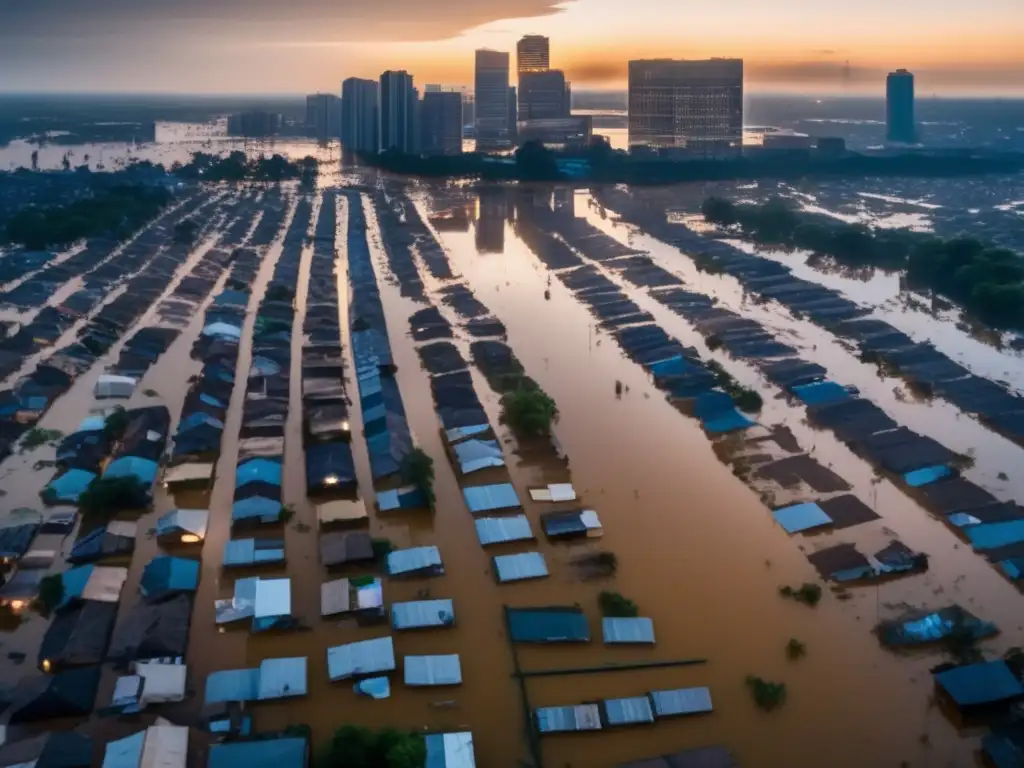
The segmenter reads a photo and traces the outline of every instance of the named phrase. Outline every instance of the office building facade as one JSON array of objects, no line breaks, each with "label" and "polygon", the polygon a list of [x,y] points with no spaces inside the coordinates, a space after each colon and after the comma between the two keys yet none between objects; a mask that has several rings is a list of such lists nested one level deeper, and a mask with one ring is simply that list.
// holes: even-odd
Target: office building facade
[{"label": "office building facade", "polygon": [[462,93],[455,91],[444,91],[428,85],[426,89],[420,106],[421,122],[420,136],[421,152],[426,155],[450,155],[462,153],[463,106]]},{"label": "office building facade", "polygon": [[[510,135],[510,118],[509,53],[482,49],[476,51],[474,87],[475,103],[475,131],[478,147],[496,147],[507,146],[514,140]],[[514,116],[511,120],[514,126]]]},{"label": "office building facade", "polygon": [[228,135],[250,138],[266,138],[275,136],[280,133],[282,124],[282,117],[280,113],[255,110],[229,115],[227,122]]},{"label": "office building facade", "polygon": [[912,144],[917,141],[917,133],[915,119],[915,94],[914,75],[905,69],[899,69],[887,75],[886,102],[886,139],[891,142]]},{"label": "office building facade", "polygon": [[548,37],[537,35],[526,35],[517,42],[517,71],[519,75],[529,72],[542,72],[550,69],[550,42]]},{"label": "office building facade", "polygon": [[356,78],[349,78],[342,82],[341,108],[342,112],[341,138],[343,151],[348,154],[367,153],[376,153],[379,148],[378,124],[379,120],[378,82],[371,80]]},{"label": "office building facade", "polygon": [[419,114],[419,96],[413,84],[413,76],[403,70],[383,72],[380,79],[379,102],[379,148],[381,152],[392,150],[410,154],[418,152]]},{"label": "office building facade", "polygon": [[524,72],[519,74],[518,101],[518,120],[523,121],[538,119],[555,119],[568,117],[570,113],[570,91],[563,72],[559,70],[546,70],[548,71]]},{"label": "office building facade", "polygon": [[741,152],[743,127],[743,60],[737,59],[682,60],[635,60],[629,62],[629,145],[682,148],[697,155],[712,156]]},{"label": "office building facade", "polygon": [[308,95],[306,99],[306,119],[305,123],[306,135],[321,141],[340,137],[340,126],[341,114],[339,97],[332,94],[319,94]]}]

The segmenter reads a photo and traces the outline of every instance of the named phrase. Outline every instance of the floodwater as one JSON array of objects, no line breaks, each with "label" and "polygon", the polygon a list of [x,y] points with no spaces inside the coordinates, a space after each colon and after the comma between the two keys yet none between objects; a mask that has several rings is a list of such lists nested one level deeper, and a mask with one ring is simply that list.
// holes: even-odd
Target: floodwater
[{"label": "floodwater", "polygon": [[[1004,630],[980,647],[993,656],[1022,643],[1021,594],[934,518],[826,432],[814,430],[749,367],[707,347],[697,331],[639,289],[624,283],[624,289],[662,328],[765,395],[762,424],[788,426],[804,449],[843,476],[882,519],[838,533],[792,539],[773,522],[760,498],[723,463],[697,422],[679,413],[516,234],[511,190],[499,208],[479,204],[473,189],[408,188],[424,217],[456,197],[476,212],[466,231],[436,232],[456,273],[508,329],[508,342],[530,375],[557,401],[561,415],[555,431],[583,505],[599,511],[604,539],[566,545],[542,538],[528,549],[543,552],[552,575],[545,579],[498,586],[487,553],[479,544],[461,493],[461,480],[448,462],[424,371],[408,332],[408,316],[422,306],[402,296],[387,263],[370,199],[362,197],[400,388],[414,440],[436,461],[436,513],[377,514],[359,407],[351,410],[353,446],[362,500],[370,511],[370,532],[399,546],[438,545],[447,573],[432,579],[386,580],[385,604],[426,597],[454,599],[456,626],[435,631],[395,633],[396,656],[459,653],[464,683],[456,688],[408,689],[395,674],[390,700],[359,698],[348,683],[327,682],[327,647],[388,634],[388,629],[319,618],[319,585],[329,577],[319,563],[316,511],[306,498],[302,437],[301,370],[302,329],[312,248],[304,247],[297,290],[282,502],[296,511],[285,527],[287,565],[266,574],[292,578],[292,610],[303,626],[299,631],[251,636],[245,628],[218,631],[212,601],[232,595],[235,573],[221,569],[223,546],[230,536],[230,509],[255,315],[273,272],[298,191],[286,189],[287,214],[274,244],[259,249],[264,256],[248,307],[215,483],[209,494],[156,492],[154,507],[139,519],[140,533],[118,619],[135,603],[141,569],[159,550],[148,529],[171,507],[210,507],[211,515],[187,656],[191,699],[167,712],[179,722],[193,722],[201,709],[206,676],[216,670],[255,666],[266,657],[309,656],[308,696],[251,706],[257,731],[306,722],[318,747],[343,723],[473,732],[478,765],[493,768],[531,765],[520,692],[502,606],[580,605],[587,613],[593,638],[590,644],[515,648],[520,669],[536,670],[658,660],[703,659],[700,665],[529,679],[525,686],[529,706],[568,705],[668,688],[710,686],[715,713],[598,733],[546,737],[540,742],[543,766],[609,768],[625,761],[714,743],[728,746],[743,766],[962,766],[972,764],[981,732],[959,730],[934,703],[930,668],[948,659],[936,650],[901,657],[882,650],[870,629],[907,606],[939,608],[955,601]],[[745,299],[732,278],[701,274],[676,249],[601,216],[587,190],[557,198],[610,235],[643,250],[687,283],[770,327],[912,428],[978,458],[968,476],[1006,498],[1024,499],[1020,449],[944,403],[912,402],[899,381],[884,379],[821,329]],[[819,580],[805,554],[838,541],[879,546],[893,536],[932,557],[928,573],[852,590],[844,602],[827,592],[815,609],[778,597],[778,587]],[[188,353],[200,330],[208,296],[188,327],[147,373],[130,405],[164,403],[177,423],[190,376],[200,369]],[[499,423],[498,399],[474,366],[474,385],[506,449],[509,473],[536,531],[542,508],[525,491],[565,471],[553,457],[516,456],[514,439]],[[603,589],[621,592],[653,620],[658,641],[654,648],[602,645],[596,597]],[[38,506],[36,494],[53,471],[31,472],[34,461],[54,455],[50,446],[3,463],[3,507]],[[39,426],[71,432],[94,404],[91,390],[103,366],[116,359],[120,342],[47,412]],[[29,653],[24,665],[0,657],[0,679],[11,682],[31,672],[45,620],[34,616],[4,639],[3,649]],[[339,195],[336,246],[341,336],[348,349],[347,200]],[[772,714],[757,710],[743,680],[750,674],[787,684],[788,701]],[[598,548],[616,553],[619,568],[611,578],[584,581],[570,559]],[[807,657],[790,662],[784,648],[792,637],[807,645]],[[176,273],[184,276],[216,240],[212,234]],[[115,676],[108,671],[97,704],[107,704]],[[441,287],[419,263],[428,294]],[[156,303],[136,326],[153,322]],[[346,382],[352,398],[355,384],[349,363]],[[539,201],[555,192],[547,187],[534,191]],[[465,356],[468,338],[455,340]]]}]

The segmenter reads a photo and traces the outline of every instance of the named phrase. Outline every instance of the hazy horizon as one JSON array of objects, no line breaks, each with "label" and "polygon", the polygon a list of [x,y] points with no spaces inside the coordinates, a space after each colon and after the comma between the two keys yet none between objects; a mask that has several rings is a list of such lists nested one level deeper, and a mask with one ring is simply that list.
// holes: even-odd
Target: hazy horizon
[{"label": "hazy horizon", "polygon": [[915,72],[921,96],[1024,96],[1024,48],[1019,43],[1019,30],[1024,28],[1024,4],[1017,0],[980,0],[972,5],[945,0],[894,5],[886,0],[864,0],[855,9],[808,0],[769,4],[748,0],[724,0],[712,5],[667,4],[664,0],[497,0],[485,4],[469,0],[380,0],[370,4],[348,0],[188,0],[154,4],[125,0],[92,0],[86,8],[74,0],[34,0],[30,3],[0,3],[0,92],[200,94],[241,95],[334,92],[345,76],[376,77],[385,69],[407,69],[419,83],[467,84],[472,81],[473,50],[482,46],[513,52],[515,41],[527,32],[550,36],[552,65],[563,69],[580,90],[618,90],[626,85],[626,62],[632,58],[672,58],[741,57],[745,62],[747,87],[753,92],[866,95],[881,94],[886,72],[903,66]]}]

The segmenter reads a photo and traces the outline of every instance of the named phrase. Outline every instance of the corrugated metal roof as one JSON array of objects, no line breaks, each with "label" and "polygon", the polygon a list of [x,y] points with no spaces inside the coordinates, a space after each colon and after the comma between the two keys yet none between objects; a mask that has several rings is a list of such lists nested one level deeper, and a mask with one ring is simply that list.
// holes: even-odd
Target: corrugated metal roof
[{"label": "corrugated metal roof", "polygon": [[350,612],[380,610],[382,616],[383,602],[382,583],[380,579],[368,577],[353,579],[343,578],[321,584],[321,616],[327,616]]},{"label": "corrugated metal roof", "polygon": [[710,690],[706,687],[694,687],[669,690],[655,691],[650,693],[656,716],[661,717],[702,713],[712,711],[712,704]]},{"label": "corrugated metal roof", "polygon": [[425,546],[406,549],[394,550],[387,555],[387,570],[389,575],[394,576],[412,574],[425,571],[440,574],[444,572],[443,564],[438,546]]},{"label": "corrugated metal roof", "polygon": [[196,536],[201,540],[205,538],[208,525],[209,511],[204,509],[175,509],[160,517],[157,522],[156,531],[158,537],[177,535],[189,535]]},{"label": "corrugated metal roof", "polygon": [[458,654],[444,655],[406,656],[403,663],[405,684],[409,686],[440,686],[461,684],[462,680],[460,659]]},{"label": "corrugated metal roof", "polygon": [[832,524],[832,520],[819,505],[813,502],[807,502],[775,510],[772,514],[774,518],[787,533],[792,534]]},{"label": "corrugated metal roof", "polygon": [[264,739],[250,741],[235,741],[211,745],[205,768],[306,768],[308,747],[306,739],[300,737]]},{"label": "corrugated metal roof", "polygon": [[399,509],[416,509],[428,507],[428,501],[422,492],[416,486],[407,486],[401,488],[381,491],[377,492],[377,505],[379,510],[383,512]]},{"label": "corrugated metal roof", "polygon": [[206,679],[205,700],[206,704],[226,702],[242,702],[256,700],[258,695],[260,672],[255,667],[246,669],[222,670],[210,673]]},{"label": "corrugated metal roof", "polygon": [[226,542],[223,560],[223,566],[228,567],[232,566],[241,567],[285,561],[284,540],[249,539],[233,539]]},{"label": "corrugated metal roof", "polygon": [[604,700],[603,704],[607,723],[611,725],[624,725],[654,722],[654,715],[650,699],[646,696]]},{"label": "corrugated metal roof", "polygon": [[483,469],[506,466],[500,445],[496,440],[469,439],[455,445],[453,447],[462,474],[469,474]]},{"label": "corrugated metal roof", "polygon": [[260,619],[291,615],[291,604],[290,581],[289,577],[280,579],[259,579],[256,584],[254,610],[254,619]]},{"label": "corrugated metal roof", "polygon": [[455,622],[454,602],[450,599],[433,599],[435,600],[414,601],[392,604],[392,627],[396,630],[452,626]]},{"label": "corrugated metal roof", "polygon": [[542,523],[546,534],[550,537],[554,538],[562,536],[583,535],[591,536],[600,535],[602,528],[599,517],[595,510],[584,509],[572,511],[548,513],[542,516]]},{"label": "corrugated metal roof", "polygon": [[507,615],[511,639],[515,642],[587,642],[590,638],[589,628],[586,616],[580,608],[572,607],[556,607],[552,608],[511,608],[507,610]]},{"label": "corrugated metal roof", "polygon": [[516,509],[522,506],[513,485],[508,483],[467,487],[463,489],[464,498],[471,513],[475,514],[506,509]]},{"label": "corrugated metal roof", "polygon": [[1024,697],[1024,687],[1004,660],[996,660],[957,667],[935,674],[935,681],[951,698],[958,707],[974,707]]},{"label": "corrugated metal roof", "polygon": [[145,745],[143,750],[140,768],[185,768],[188,754],[188,738],[189,730],[187,726],[179,726],[168,724],[158,724],[149,727],[146,731]]},{"label": "corrugated metal roof", "polygon": [[602,631],[603,639],[606,644],[654,644],[655,638],[652,619],[644,617],[625,618],[611,617],[603,617],[602,622]]},{"label": "corrugated metal roof", "polygon": [[541,502],[564,502],[576,500],[577,496],[576,492],[571,483],[559,483],[555,484],[548,484],[545,488],[530,489],[531,500]]},{"label": "corrugated metal roof", "polygon": [[550,733],[598,730],[602,729],[599,705],[595,704],[583,704],[574,706],[538,708],[535,712],[538,728],[541,733]]},{"label": "corrugated metal roof", "polygon": [[106,744],[102,768],[136,768],[140,765],[145,744],[146,732],[142,731],[118,740],[112,741]]},{"label": "corrugated metal roof", "polygon": [[329,679],[334,681],[347,679],[359,675],[366,675],[392,671],[396,668],[396,663],[392,638],[389,636],[327,648],[327,656]]},{"label": "corrugated metal roof", "polygon": [[478,538],[482,546],[488,546],[494,544],[527,540],[531,540],[535,538],[526,514],[507,517],[479,517],[474,520]]},{"label": "corrugated metal roof", "polygon": [[504,583],[547,577],[549,573],[543,554],[536,552],[514,554],[493,557],[496,574],[499,582]]},{"label": "corrugated metal roof", "polygon": [[266,658],[259,667],[258,700],[267,700],[306,695],[307,691],[307,657]]},{"label": "corrugated metal roof", "polygon": [[470,731],[453,733],[437,734],[429,734],[424,737],[427,754],[424,768],[476,768],[472,735]]}]

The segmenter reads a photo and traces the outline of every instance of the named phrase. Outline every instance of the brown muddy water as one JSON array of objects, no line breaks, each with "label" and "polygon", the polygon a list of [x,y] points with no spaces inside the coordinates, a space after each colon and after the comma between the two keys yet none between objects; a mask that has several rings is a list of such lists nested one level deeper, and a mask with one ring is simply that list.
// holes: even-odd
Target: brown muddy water
[{"label": "brown muddy water", "polygon": [[[496,220],[463,189],[477,214],[470,230],[438,233],[455,272],[508,328],[508,342],[532,377],[557,401],[561,415],[556,430],[582,504],[598,510],[605,530],[600,543],[554,544],[543,537],[528,549],[543,552],[552,575],[545,579],[498,586],[491,573],[491,554],[479,545],[457,476],[447,459],[428,383],[408,331],[408,316],[423,306],[401,296],[384,256],[373,208],[363,196],[377,276],[410,428],[418,444],[436,461],[436,513],[377,514],[359,407],[351,411],[353,446],[361,495],[370,512],[370,531],[401,546],[438,545],[447,571],[441,578],[385,581],[385,603],[422,598],[453,598],[457,622],[452,629],[394,633],[396,656],[459,653],[464,683],[451,689],[408,689],[392,674],[392,697],[382,702],[356,696],[349,682],[328,683],[325,650],[330,646],[390,634],[387,628],[319,618],[319,586],[328,576],[319,563],[316,514],[305,495],[301,395],[302,326],[312,250],[302,252],[292,346],[291,397],[286,433],[283,502],[296,510],[285,528],[287,565],[267,574],[291,577],[293,612],[303,624],[301,631],[253,636],[246,630],[217,631],[212,601],[232,594],[236,573],[220,568],[227,538],[254,317],[278,259],[290,212],[275,242],[267,248],[250,300],[215,483],[209,494],[156,494],[153,508],[144,515],[119,616],[136,603],[140,570],[159,550],[147,531],[171,507],[210,507],[211,515],[188,651],[190,700],[174,711],[176,721],[191,722],[201,709],[206,676],[216,670],[254,666],[267,657],[308,656],[308,696],[252,705],[256,731],[306,722],[318,747],[342,724],[473,732],[477,763],[484,768],[530,765],[521,701],[502,606],[581,605],[588,615],[593,641],[586,645],[516,647],[524,671],[657,660],[706,659],[704,665],[532,679],[525,685],[530,706],[568,705],[668,688],[710,686],[715,713],[639,727],[541,739],[543,766],[609,768],[625,761],[703,745],[725,744],[744,766],[973,766],[981,732],[958,730],[934,703],[930,668],[948,659],[937,651],[898,656],[881,649],[870,629],[907,605],[938,608],[955,601],[1001,626],[1003,633],[980,647],[994,655],[1024,641],[1021,614],[1024,597],[954,535],[832,437],[807,426],[800,410],[777,398],[752,369],[708,349],[693,329],[637,288],[623,287],[669,333],[722,362],[733,375],[766,395],[762,423],[788,426],[805,449],[843,476],[883,519],[836,534],[791,539],[772,520],[761,500],[721,462],[697,422],[680,414],[516,235],[507,210]],[[894,385],[814,327],[746,303],[726,278],[700,275],[678,251],[598,216],[583,191],[574,194],[575,211],[617,238],[649,251],[657,263],[790,337],[805,356],[838,370],[898,420],[957,449],[976,447],[978,463],[968,476],[986,484],[1001,470],[1009,473],[1001,494],[1024,499],[1024,474],[1008,443],[946,407],[904,401],[892,393]],[[842,602],[828,592],[815,609],[778,597],[779,586],[819,580],[804,554],[837,541],[882,543],[891,531],[909,546],[932,555],[928,573],[851,591],[852,598]],[[160,396],[136,395],[130,405],[162,402],[176,423],[196,361],[188,356],[209,297],[188,327],[138,385]],[[624,594],[653,620],[658,643],[652,648],[602,645],[596,595],[607,588]],[[53,471],[32,472],[32,464],[54,452],[45,447],[3,463],[3,509],[38,505],[37,494]],[[1,636],[0,679],[9,683],[31,673],[45,621],[32,616],[15,632]],[[500,426],[509,472],[536,531],[542,508],[525,491],[562,471],[554,461],[516,456],[511,436]],[[120,343],[47,413],[39,426],[70,432],[95,404],[90,393],[103,365],[116,359]],[[771,714],[758,710],[743,683],[749,673],[787,684],[787,704]],[[342,339],[348,344],[346,251],[347,201],[339,196],[336,246]],[[619,568],[613,578],[585,581],[569,560],[596,547],[616,553]],[[494,426],[499,424],[498,400],[474,366],[474,383]],[[410,190],[422,213],[444,204],[444,196],[419,186]],[[807,657],[788,661],[784,646],[793,637],[807,645]],[[214,241],[211,236],[177,273],[184,275]],[[106,674],[97,704],[108,703],[114,676]],[[5,657],[13,649],[29,654],[21,666]],[[351,364],[347,365],[348,392],[357,397]],[[440,286],[420,269],[429,294]],[[155,305],[139,323],[155,320]],[[71,538],[50,548],[70,549]],[[468,339],[455,340],[465,355]]]}]

